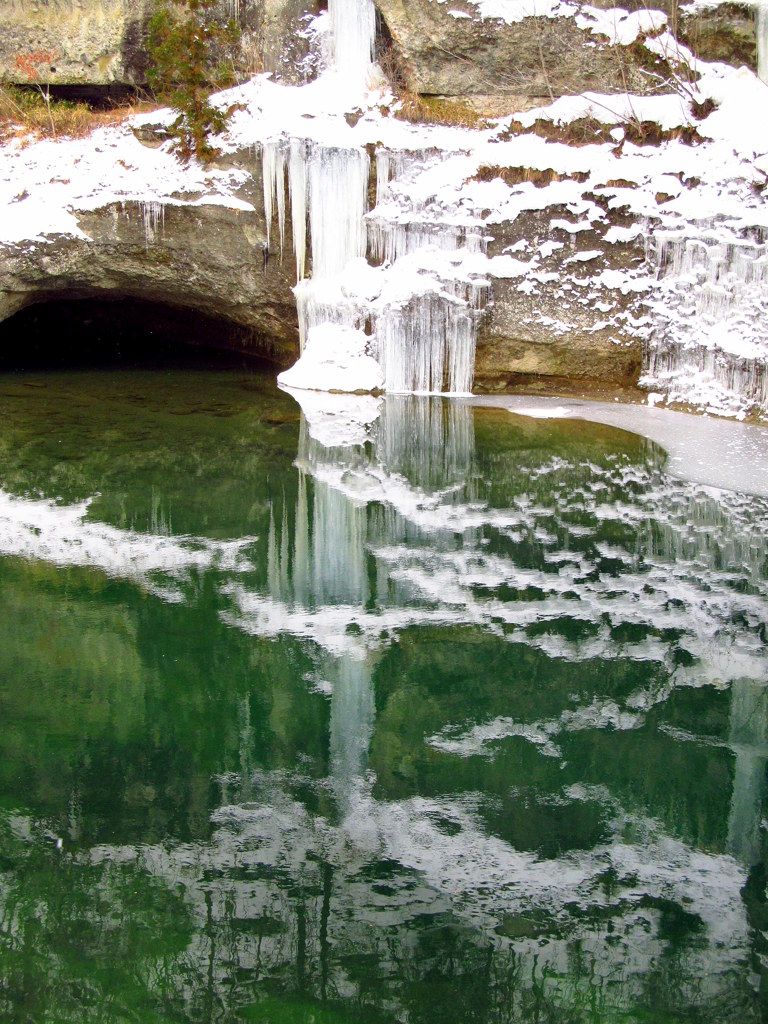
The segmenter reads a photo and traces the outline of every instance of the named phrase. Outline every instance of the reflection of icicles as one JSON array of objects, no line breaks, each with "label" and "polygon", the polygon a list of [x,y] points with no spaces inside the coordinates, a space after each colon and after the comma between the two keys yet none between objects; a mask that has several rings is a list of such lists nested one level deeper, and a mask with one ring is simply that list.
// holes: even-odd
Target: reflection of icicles
[{"label": "reflection of icicles", "polygon": [[334,63],[340,71],[363,80],[373,57],[375,34],[375,9],[373,0],[329,0],[328,8],[332,26]]},{"label": "reflection of icicles", "polygon": [[768,727],[768,690],[765,683],[752,680],[736,680],[732,685],[730,726],[730,739],[735,751],[735,764],[734,785],[728,827],[728,850],[745,864],[752,865],[758,861],[760,852],[760,830],[763,800],[765,795],[765,770],[768,753],[766,746]]},{"label": "reflection of icicles", "polygon": [[333,682],[330,723],[331,781],[346,832],[357,848],[377,849],[378,843],[378,827],[371,813],[371,803],[368,797],[369,783],[367,776],[369,749],[375,722],[375,706],[371,664],[367,661],[343,656],[339,661],[327,667],[325,673]]},{"label": "reflection of icicles", "polygon": [[271,226],[275,209],[277,209],[281,254],[283,249],[285,224],[285,175],[286,155],[283,143],[279,140],[263,143],[262,155],[264,205],[267,234],[267,243],[269,244]]},{"label": "reflection of icicles", "polygon": [[758,585],[764,573],[765,551],[764,521],[753,522],[739,505],[737,496],[731,497],[731,504],[737,506],[729,513],[725,503],[709,491],[695,490],[690,493],[684,491],[679,499],[666,498],[666,514],[654,522],[648,521],[638,536],[644,556],[670,563],[696,565],[700,571],[717,572],[724,566],[740,566],[751,585]]},{"label": "reflection of icicles", "polygon": [[768,410],[768,349],[761,331],[768,317],[768,233],[759,230],[749,235],[727,234],[714,223],[697,230],[692,224],[684,235],[657,232],[649,245],[649,256],[658,268],[659,284],[652,306],[660,329],[648,347],[643,384],[665,389],[673,399],[711,407],[712,411],[739,413],[754,405]]},{"label": "reflection of icicles", "polygon": [[313,509],[313,528],[312,547],[313,557],[312,598],[317,604],[330,603],[336,604],[343,603],[364,606],[368,596],[368,585],[365,547],[366,515],[365,508],[350,502],[347,496],[324,483],[316,482]]},{"label": "reflection of icicles", "polygon": [[309,599],[308,585],[310,576],[310,542],[306,474],[300,470],[298,481],[298,488],[295,535],[293,584],[295,600],[301,606],[306,606]]},{"label": "reflection of icicles", "polygon": [[146,247],[155,242],[160,227],[164,227],[164,204],[158,201],[143,201],[140,203],[145,237],[145,243]]},{"label": "reflection of icicles", "polygon": [[439,491],[470,480],[475,447],[474,412],[469,404],[445,401],[437,398],[427,399],[404,396],[391,396],[386,399],[376,434],[375,456],[389,474],[400,474],[412,485],[428,492]]},{"label": "reflection of icicles", "polygon": [[[270,521],[267,552],[267,586],[269,597],[275,600],[304,607],[320,607],[324,605],[347,605],[363,607],[368,599],[368,580],[366,546],[366,511],[364,506],[350,501],[347,495],[322,481],[316,479],[311,492],[306,485],[306,475],[301,472],[295,519],[295,534],[292,547],[290,543],[287,507],[284,503],[281,524],[278,528],[273,508],[270,512]],[[319,446],[312,441],[303,425],[299,456],[302,463],[312,464],[312,450]]]},{"label": "reflection of icicles", "polygon": [[375,710],[370,666],[365,662],[350,658],[343,658],[333,666],[333,671],[326,670],[326,675],[333,676],[333,692],[330,727],[330,749],[334,781],[344,789],[351,787],[363,774],[367,766],[368,749],[373,728]]}]

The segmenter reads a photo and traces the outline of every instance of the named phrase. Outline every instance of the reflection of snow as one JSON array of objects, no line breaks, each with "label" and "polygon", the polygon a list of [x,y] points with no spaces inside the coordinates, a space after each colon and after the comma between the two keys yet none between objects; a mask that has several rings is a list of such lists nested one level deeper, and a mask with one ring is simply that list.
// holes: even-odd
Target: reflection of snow
[{"label": "reflection of snow", "polygon": [[436,749],[464,757],[477,756],[493,756],[493,744],[508,737],[521,737],[540,747],[542,753],[556,758],[562,755],[552,740],[561,732],[571,732],[596,729],[625,730],[640,728],[644,723],[644,716],[636,712],[624,711],[613,701],[595,699],[591,705],[563,711],[559,719],[532,723],[522,723],[503,717],[475,726],[463,732],[450,727],[424,741]]},{"label": "reflection of snow", "polygon": [[364,444],[371,439],[371,428],[381,413],[382,399],[366,395],[333,394],[320,391],[286,389],[300,405],[310,438],[325,448],[351,447]]},{"label": "reflection of snow", "polygon": [[185,597],[174,584],[188,578],[190,571],[217,568],[223,572],[240,573],[253,568],[243,552],[253,543],[253,538],[225,541],[213,541],[205,538],[183,537],[136,533],[87,519],[90,501],[64,506],[48,500],[16,497],[0,490],[0,551],[3,555],[43,560],[59,566],[79,566],[97,569],[113,577],[130,579],[170,601],[181,601]]},{"label": "reflection of snow", "polygon": [[[322,650],[363,660],[366,651],[390,644],[392,634],[417,624],[476,625],[510,642],[536,647],[550,657],[576,661],[617,658],[664,664],[679,651],[685,664],[674,668],[673,685],[727,685],[731,680],[760,676],[768,658],[758,630],[768,616],[768,586],[763,569],[768,512],[761,502],[736,494],[712,492],[675,482],[665,475],[652,451],[635,462],[621,456],[602,464],[577,464],[558,454],[515,469],[512,460],[507,501],[494,507],[478,488],[472,405],[435,399],[310,396],[301,394],[308,412],[299,443],[300,487],[291,541],[284,511],[282,527],[275,518],[270,540],[269,594],[230,581],[225,588],[232,603],[225,620],[255,635],[289,634],[313,640]],[[617,713],[619,723],[654,705],[656,696],[635,692]],[[722,434],[721,450],[734,452],[732,435],[747,430],[735,424],[720,424],[704,431],[700,444]],[[517,557],[518,546],[533,544],[540,557]],[[653,421],[653,410],[639,410]]]},{"label": "reflection of snow", "polygon": [[[135,863],[176,890],[181,885],[200,925],[198,944],[212,927],[227,928],[242,970],[259,961],[261,971],[278,976],[294,963],[297,929],[301,929],[309,964],[323,959],[337,990],[355,999],[359,982],[346,972],[344,950],[377,957],[390,980],[390,997],[398,1008],[405,978],[399,965],[410,960],[417,921],[454,919],[467,928],[467,941],[502,958],[510,941],[520,957],[518,985],[524,991],[543,967],[576,986],[597,969],[607,986],[621,986],[612,996],[631,1003],[641,995],[649,969],[673,954],[680,988],[702,981],[694,1000],[728,999],[734,969],[742,969],[749,954],[749,929],[740,893],[746,875],[733,858],[699,852],[666,836],[651,819],[631,819],[614,807],[616,836],[597,847],[549,859],[518,850],[489,833],[479,813],[479,799],[471,796],[377,802],[360,789],[339,825],[312,813],[289,795],[291,778],[278,772],[254,776],[255,798],[246,804],[227,803],[214,814],[215,833],[209,842],[177,846],[96,847],[87,855],[90,864]],[[681,952],[671,948],[659,922],[659,906],[678,906],[702,927],[695,944]],[[247,931],[228,928],[239,920],[280,921],[280,928],[254,942]],[[540,931],[505,939],[505,922],[519,918],[541,923]],[[608,799],[607,793],[576,788],[562,795],[565,802]],[[225,985],[231,952],[217,967],[217,985]],[[576,940],[581,950],[580,968],[574,968],[568,953]],[[618,833],[626,825],[639,837],[633,844],[622,839]],[[375,867],[389,865],[384,888]],[[612,942],[604,942],[605,921],[611,921]],[[612,892],[603,885],[607,875],[614,877]]]}]

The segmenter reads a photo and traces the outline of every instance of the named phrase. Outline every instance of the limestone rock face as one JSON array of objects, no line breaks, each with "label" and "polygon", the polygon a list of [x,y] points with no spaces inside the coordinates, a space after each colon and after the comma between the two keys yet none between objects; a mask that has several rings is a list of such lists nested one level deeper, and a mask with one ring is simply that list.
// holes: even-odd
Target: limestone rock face
[{"label": "limestone rock face", "polygon": [[152,10],[152,0],[51,0],[1,0],[0,5],[0,77],[8,81],[24,83],[28,78],[15,62],[20,54],[48,54],[48,60],[36,62],[37,80],[43,83],[60,84],[140,84],[146,81],[147,56],[145,48],[146,26]]},{"label": "limestone rock face", "polygon": [[498,18],[482,18],[471,0],[443,3],[432,0],[377,0],[377,5],[392,41],[394,56],[408,87],[416,93],[454,97],[495,97],[497,110],[499,97],[510,97],[509,109],[520,109],[519,99],[532,98],[549,101],[550,97],[587,91],[644,93],[659,86],[642,69],[630,48],[605,46],[597,37],[578,28],[572,18],[531,17],[510,25]]},{"label": "limestone rock face", "polygon": [[611,285],[616,271],[643,276],[646,259],[642,237],[627,242],[605,241],[605,234],[614,227],[626,228],[633,222],[624,214],[606,210],[606,220],[595,222],[590,230],[572,231],[577,218],[562,205],[521,214],[515,221],[494,225],[490,257],[526,245],[523,259],[534,253],[545,242],[547,254],[534,273],[523,279],[494,279],[493,298],[478,338],[474,385],[477,391],[504,390],[533,378],[556,378],[577,385],[635,386],[641,372],[641,341],[621,327],[623,319],[638,320],[643,314],[643,289],[621,291]]},{"label": "limestone rock face", "polygon": [[[292,291],[295,269],[292,258],[282,260],[273,240],[271,251],[267,249],[264,214],[217,205],[167,205],[163,210],[128,201],[77,214],[79,225],[88,238],[56,237],[43,244],[0,247],[0,322],[31,303],[57,299],[135,299],[193,311],[227,326],[216,343],[274,360],[280,367],[290,365],[298,355],[298,331],[296,307]],[[254,161],[253,177],[239,197],[253,202],[256,211],[262,211],[260,167]]]},{"label": "limestone rock face", "polygon": [[[282,369],[292,365],[299,355],[297,313],[293,292],[295,264],[290,250],[281,257],[277,224],[273,224],[269,249],[264,215],[261,161],[246,152],[229,159],[250,173],[236,196],[254,206],[252,211],[194,199],[160,208],[135,202],[116,203],[77,213],[78,226],[89,238],[55,237],[44,243],[0,247],[0,345],[3,320],[30,304],[58,299],[132,299],[194,313],[218,323],[215,345],[269,359]],[[640,343],[616,326],[623,314],[640,317],[640,295],[611,288],[609,271],[643,266],[643,240],[606,244],[601,238],[612,226],[625,226],[620,214],[613,213],[590,230],[569,231],[575,216],[562,206],[549,206],[494,225],[489,257],[527,245],[521,259],[531,258],[545,242],[547,255],[528,278],[494,279],[492,302],[483,321],[477,345],[476,390],[501,391],[534,376],[609,386],[636,383],[640,366]],[[292,237],[289,219],[285,237]]]},{"label": "limestone rock face", "polygon": [[[148,22],[155,8],[155,0],[0,0],[0,80],[23,84],[30,79],[16,59],[25,55],[46,57],[33,61],[36,82],[54,85],[145,85],[149,59],[146,47]],[[226,21],[234,16],[241,26],[242,63],[245,72],[268,70],[279,71],[288,79],[300,74],[300,64],[308,49],[300,31],[302,19],[318,10],[316,0],[222,0],[216,15]]]},{"label": "limestone rock face", "polygon": [[757,71],[756,6],[732,3],[725,3],[718,6],[682,14],[679,24],[679,37],[701,60],[728,63],[737,67],[745,65],[752,70]]}]

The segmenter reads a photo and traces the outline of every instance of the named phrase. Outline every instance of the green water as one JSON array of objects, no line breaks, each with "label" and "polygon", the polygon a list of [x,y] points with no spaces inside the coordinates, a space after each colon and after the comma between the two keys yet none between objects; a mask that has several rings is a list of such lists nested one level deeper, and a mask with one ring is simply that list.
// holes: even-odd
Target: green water
[{"label": "green water", "polygon": [[664,452],[633,435],[591,424],[538,421],[429,399],[308,399],[306,412],[264,378],[237,371],[5,375],[0,384],[0,1019],[17,1022],[450,1022],[760,1022],[768,1015],[768,904],[766,897],[768,502],[679,483],[666,475]]}]

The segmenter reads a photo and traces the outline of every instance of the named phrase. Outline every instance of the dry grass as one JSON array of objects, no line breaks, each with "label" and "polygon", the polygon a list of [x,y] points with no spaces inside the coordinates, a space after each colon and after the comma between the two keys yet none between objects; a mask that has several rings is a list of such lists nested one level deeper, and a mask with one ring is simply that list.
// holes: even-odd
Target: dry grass
[{"label": "dry grass", "polygon": [[421,95],[414,91],[409,84],[409,77],[408,69],[394,46],[390,44],[380,51],[377,56],[378,63],[385,78],[399,102],[399,106],[394,112],[394,117],[411,123],[444,125],[479,129],[487,126],[487,120],[473,109],[470,104],[457,100]]},{"label": "dry grass", "polygon": [[157,105],[147,101],[127,100],[107,109],[96,109],[85,103],[51,98],[50,107],[40,91],[9,86],[0,87],[0,142],[5,142],[15,137],[30,136],[35,138],[46,137],[80,138],[86,136],[96,128],[119,123],[131,115],[141,111],[155,109]]},{"label": "dry grass", "polygon": [[663,129],[657,122],[628,119],[606,124],[587,116],[567,123],[558,123],[545,119],[538,119],[529,128],[514,120],[500,137],[504,139],[526,134],[534,134],[549,141],[558,142],[577,147],[586,145],[607,143],[615,145],[616,141],[609,133],[618,126],[623,129],[626,140],[637,145],[658,145],[666,141],[679,140],[691,146],[706,141],[699,134],[695,125],[687,124],[671,129]]},{"label": "dry grass", "polygon": [[519,166],[511,167],[489,166],[481,166],[472,180],[483,181],[490,181],[499,178],[511,186],[530,181],[537,188],[545,187],[553,182],[572,180],[581,183],[585,182],[589,176],[587,172],[575,172],[568,174],[561,174],[550,168],[544,169],[536,169]]},{"label": "dry grass", "polygon": [[396,118],[413,123],[443,125],[479,129],[487,127],[488,123],[486,119],[465,102],[446,99],[430,96],[424,96],[401,89],[398,97],[401,106],[393,113]]}]

